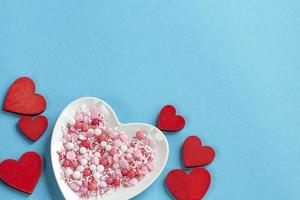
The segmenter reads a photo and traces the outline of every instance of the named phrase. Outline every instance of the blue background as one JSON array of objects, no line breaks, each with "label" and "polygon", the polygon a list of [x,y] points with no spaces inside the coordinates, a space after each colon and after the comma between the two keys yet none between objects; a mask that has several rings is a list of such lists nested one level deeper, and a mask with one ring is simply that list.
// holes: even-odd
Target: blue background
[{"label": "blue background", "polygon": [[300,96],[299,92],[300,86],[300,1],[296,0],[186,0],[182,1],[176,0],[136,0],[126,1],[108,0],[82,1],[67,0],[35,1],[31,0],[23,1],[0,0],[0,102],[2,106],[7,89],[16,78],[26,75],[34,79],[37,85],[37,91],[45,96],[48,102],[48,107],[44,114],[49,118],[50,125],[43,137],[33,144],[15,128],[19,117],[2,111],[0,115],[0,160],[8,158],[18,158],[24,151],[35,150],[44,156],[45,166],[42,176],[33,194],[28,196],[9,188],[0,182],[0,195],[2,199],[62,199],[51,169],[49,147],[52,128],[58,115],[67,104],[78,97],[87,96],[96,96],[110,103],[122,122],[144,122],[154,124],[161,107],[166,104],[174,104],[187,121],[185,129],[177,133],[166,134],[170,145],[170,156],[166,167],[159,179],[149,188],[135,199],[172,199],[164,186],[164,179],[167,172],[174,168],[181,168],[180,155],[181,144],[186,137],[193,134],[200,136],[204,143],[215,148],[217,155],[213,163],[207,167],[212,175],[212,184],[204,199],[241,199],[245,200],[260,199],[269,200],[280,199],[295,200],[300,199]]}]

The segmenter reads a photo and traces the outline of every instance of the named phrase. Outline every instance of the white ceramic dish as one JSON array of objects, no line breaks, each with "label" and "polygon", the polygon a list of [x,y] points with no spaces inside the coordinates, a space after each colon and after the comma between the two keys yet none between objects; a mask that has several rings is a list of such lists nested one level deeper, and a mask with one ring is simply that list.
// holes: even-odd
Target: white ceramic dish
[{"label": "white ceramic dish", "polygon": [[57,151],[61,150],[62,146],[62,142],[61,140],[63,132],[62,129],[63,126],[67,125],[67,121],[71,118],[75,116],[76,112],[82,105],[86,105],[88,107],[95,105],[104,113],[104,117],[107,121],[110,127],[116,128],[120,131],[124,131],[127,135],[133,136],[137,130],[145,131],[151,135],[157,144],[157,156],[155,162],[155,169],[151,172],[145,176],[145,178],[138,182],[135,186],[127,188],[119,188],[113,193],[96,198],[91,198],[89,199],[110,200],[125,200],[130,199],[139,194],[153,183],[162,171],[167,161],[169,152],[169,148],[168,143],[164,135],[160,130],[153,126],[148,124],[142,123],[132,123],[124,124],[119,121],[111,107],[105,102],[97,98],[93,97],[84,97],[74,101],[67,106],[60,115],[57,120],[52,134],[51,143],[51,158],[53,170],[58,184],[61,191],[63,195],[66,200],[73,200],[80,199],[78,195],[74,193],[64,181],[61,177],[62,170],[60,165],[58,156]]}]

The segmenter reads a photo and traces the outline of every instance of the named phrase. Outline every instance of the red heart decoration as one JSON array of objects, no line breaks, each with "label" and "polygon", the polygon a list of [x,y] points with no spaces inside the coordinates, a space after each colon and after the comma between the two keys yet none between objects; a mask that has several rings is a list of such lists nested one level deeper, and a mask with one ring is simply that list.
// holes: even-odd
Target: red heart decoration
[{"label": "red heart decoration", "polygon": [[183,129],[185,125],[185,120],[182,116],[178,115],[176,115],[176,110],[174,106],[170,105],[165,105],[160,112],[158,119],[157,126],[160,130],[165,131],[177,131]]},{"label": "red heart decoration", "polygon": [[11,159],[4,160],[0,165],[0,179],[8,185],[20,191],[30,194],[32,193],[40,177],[42,170],[42,159],[40,155],[38,153],[34,152],[25,152],[18,161]]},{"label": "red heart decoration", "polygon": [[44,133],[48,126],[48,119],[44,116],[40,116],[33,118],[32,118],[28,116],[22,116],[19,121],[18,124],[19,127],[22,132],[33,141],[35,141],[40,138],[40,136]]},{"label": "red heart decoration", "polygon": [[35,85],[33,81],[29,78],[27,77],[21,77],[14,81],[7,93],[4,103],[3,109],[9,112],[11,112],[26,115],[33,115],[41,113],[45,110],[46,106],[46,101],[43,96],[39,94],[35,94]]},{"label": "red heart decoration", "polygon": [[194,168],[188,175],[184,170],[178,169],[176,169],[169,172],[166,178],[166,184],[168,189],[171,193],[173,195],[179,200],[197,200],[202,199],[208,190],[210,185],[211,179],[210,173],[205,169],[203,168]]},{"label": "red heart decoration", "polygon": [[204,166],[210,163],[214,160],[215,154],[215,153],[214,149],[208,146],[201,146],[201,140],[196,136],[190,136],[184,141],[182,150],[183,152],[183,158],[184,166],[187,167],[199,167]]}]

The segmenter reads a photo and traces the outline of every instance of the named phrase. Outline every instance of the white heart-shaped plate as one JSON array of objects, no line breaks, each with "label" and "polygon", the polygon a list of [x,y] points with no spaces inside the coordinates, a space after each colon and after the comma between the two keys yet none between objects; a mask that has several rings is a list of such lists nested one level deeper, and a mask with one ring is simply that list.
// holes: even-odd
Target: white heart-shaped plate
[{"label": "white heart-shaped plate", "polygon": [[62,136],[63,134],[62,127],[67,125],[68,119],[75,117],[76,111],[83,105],[90,107],[96,105],[104,115],[104,118],[107,120],[109,127],[118,129],[119,131],[123,131],[131,137],[135,135],[136,131],[140,130],[148,133],[156,141],[157,145],[157,156],[155,160],[155,169],[147,175],[133,187],[124,188],[120,188],[110,194],[101,196],[92,199],[107,200],[125,200],[130,199],[139,194],[153,183],[160,174],[165,166],[167,161],[169,152],[169,148],[168,143],[165,136],[160,130],[153,126],[148,124],[142,123],[132,123],[124,124],[119,121],[114,112],[112,108],[104,101],[94,97],[84,97],[76,100],[69,104],[63,111],[60,115],[57,120],[52,134],[51,143],[51,157],[52,165],[57,182],[61,191],[63,195],[66,200],[70,200],[81,199],[78,195],[71,190],[61,177],[62,169],[59,162],[59,158],[57,152],[62,149]]}]

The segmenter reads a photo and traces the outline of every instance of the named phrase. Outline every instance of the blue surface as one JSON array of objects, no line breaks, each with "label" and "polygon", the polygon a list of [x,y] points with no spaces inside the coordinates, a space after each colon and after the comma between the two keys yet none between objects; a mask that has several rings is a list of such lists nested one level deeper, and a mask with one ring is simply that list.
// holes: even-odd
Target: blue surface
[{"label": "blue surface", "polygon": [[18,158],[24,151],[35,150],[44,156],[45,164],[42,176],[34,193],[30,196],[15,191],[0,183],[0,199],[62,199],[51,169],[49,147],[51,132],[56,119],[62,110],[70,101],[83,96],[96,96],[109,102],[123,122],[144,122],[154,124],[160,108],[165,104],[174,104],[185,117],[187,122],[185,129],[178,133],[167,134],[170,147],[170,156],[166,167],[159,179],[149,188],[135,199],[172,199],[163,185],[166,173],[173,168],[181,168],[180,149],[182,142],[188,135],[195,134],[199,135],[204,143],[214,147],[217,154],[215,161],[207,167],[212,175],[212,184],[204,199],[231,199],[296,200],[300,199],[300,95],[299,91],[300,87],[300,2],[296,0],[253,0],[249,1],[233,0],[194,0],[174,1],[148,0],[118,1],[114,0],[76,1],[72,0],[24,1],[0,0],[0,103],[2,104],[6,92],[10,84],[18,77],[25,75],[33,78],[37,85],[37,91],[45,95],[48,105],[45,115],[50,119],[50,127],[41,139],[33,143],[21,135],[16,128],[18,117],[5,112],[0,112],[0,160],[7,158]]}]

